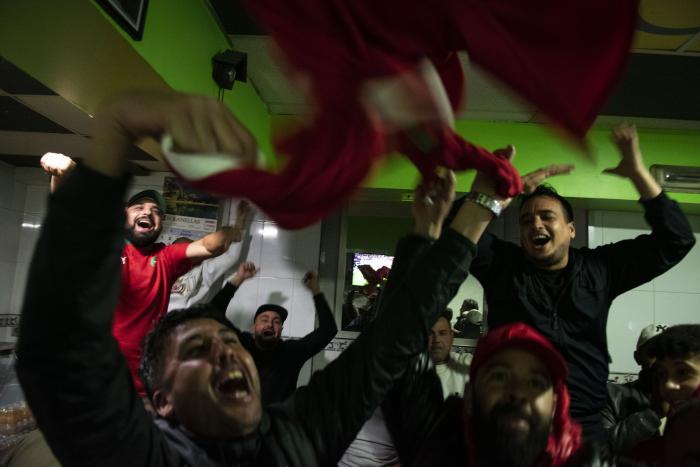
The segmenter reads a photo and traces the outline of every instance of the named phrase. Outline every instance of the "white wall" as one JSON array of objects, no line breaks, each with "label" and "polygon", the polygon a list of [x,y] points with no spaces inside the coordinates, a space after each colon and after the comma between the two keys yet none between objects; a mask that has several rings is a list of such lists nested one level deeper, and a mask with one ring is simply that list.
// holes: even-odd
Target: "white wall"
[{"label": "white wall", "polygon": [[[612,358],[611,373],[637,373],[639,368],[634,361],[633,354],[639,334],[644,327],[650,324],[671,325],[685,323],[700,323],[700,247],[696,246],[681,263],[661,276],[620,296],[614,301],[610,310],[607,329],[609,350]],[[589,245],[592,247],[631,238],[650,231],[641,213],[604,211],[591,211],[589,217]],[[700,241],[700,216],[689,216],[696,240]]]},{"label": "white wall", "polygon": [[[21,235],[26,185],[15,180],[15,168],[0,161],[0,237],[2,241],[0,245],[0,314],[5,315],[13,313],[12,306],[12,300],[17,262],[17,253]],[[6,341],[9,329],[3,329],[0,335],[0,341]],[[11,318],[4,317],[4,321]]]},{"label": "white wall", "polygon": [[[0,237],[3,241],[0,245],[0,314],[19,315],[24,295],[24,286],[29,265],[45,209],[48,190],[48,179],[39,169],[16,168],[0,162]],[[4,327],[0,332],[0,341],[12,342],[16,341],[15,330],[10,327]]]}]

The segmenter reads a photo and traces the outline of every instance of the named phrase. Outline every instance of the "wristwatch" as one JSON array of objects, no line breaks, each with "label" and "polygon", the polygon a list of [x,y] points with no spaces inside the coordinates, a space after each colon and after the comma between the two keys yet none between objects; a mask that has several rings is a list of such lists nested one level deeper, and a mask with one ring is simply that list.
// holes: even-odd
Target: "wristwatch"
[{"label": "wristwatch", "polygon": [[485,194],[477,192],[470,192],[465,195],[465,201],[470,201],[481,206],[486,209],[490,211],[497,217],[501,214],[502,210],[502,206],[498,201],[491,197]]}]

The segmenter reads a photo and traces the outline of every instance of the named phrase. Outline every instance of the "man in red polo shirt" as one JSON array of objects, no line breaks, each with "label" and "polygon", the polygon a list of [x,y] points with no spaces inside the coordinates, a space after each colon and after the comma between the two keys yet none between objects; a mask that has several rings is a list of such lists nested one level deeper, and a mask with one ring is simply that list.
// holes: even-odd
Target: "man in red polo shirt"
[{"label": "man in red polo shirt", "polygon": [[[227,226],[196,241],[186,244],[165,245],[156,241],[161,232],[166,203],[161,194],[154,190],[144,190],[132,196],[126,203],[125,245],[121,255],[121,290],[114,316],[112,331],[127,361],[137,392],[143,396],[145,392],[138,375],[143,339],[167,310],[171,288],[178,277],[203,260],[220,255],[226,251],[232,242],[241,240],[242,234],[240,227]],[[52,192],[75,167],[75,163],[68,157],[57,153],[44,156],[41,163],[44,170],[52,175],[51,188]]]},{"label": "man in red polo shirt", "polygon": [[162,229],[162,222],[165,211],[165,202],[161,194],[154,190],[146,190],[131,196],[126,206],[125,245],[121,257],[122,268],[121,279],[122,286],[113,321],[113,332],[128,363],[136,388],[141,396],[145,392],[137,373],[141,355],[143,338],[167,310],[171,289],[178,277],[185,273],[194,265],[206,259],[217,256],[225,252],[233,241],[241,241],[240,229],[228,226],[191,243],[167,245],[155,242]]}]

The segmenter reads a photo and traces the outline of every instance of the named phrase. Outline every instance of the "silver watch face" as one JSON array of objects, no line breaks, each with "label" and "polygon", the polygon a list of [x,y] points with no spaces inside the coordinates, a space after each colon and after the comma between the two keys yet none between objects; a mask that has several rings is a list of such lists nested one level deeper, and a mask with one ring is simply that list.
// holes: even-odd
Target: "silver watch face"
[{"label": "silver watch face", "polygon": [[502,208],[501,204],[499,202],[487,195],[482,193],[472,193],[470,197],[473,201],[480,205],[489,210],[496,216],[500,215]]}]

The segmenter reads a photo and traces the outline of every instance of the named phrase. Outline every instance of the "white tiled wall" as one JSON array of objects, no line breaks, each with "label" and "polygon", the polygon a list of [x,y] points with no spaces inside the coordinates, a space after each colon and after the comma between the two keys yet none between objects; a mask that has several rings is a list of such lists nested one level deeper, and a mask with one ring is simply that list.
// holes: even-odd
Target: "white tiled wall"
[{"label": "white tiled wall", "polygon": [[[0,244],[0,315],[19,315],[27,266],[31,254],[30,247],[35,240],[40,220],[34,213],[40,211],[42,203],[37,200],[38,194],[35,186],[27,183],[26,177],[19,177],[17,172],[26,171],[0,162],[0,236],[2,240]],[[16,339],[13,328],[9,326],[0,327],[0,342],[12,342]],[[47,179],[44,177],[37,179],[46,185]]]},{"label": "white tiled wall", "polygon": [[[618,297],[612,304],[607,327],[609,349],[612,357],[611,372],[636,373],[639,369],[632,356],[640,330],[649,324],[659,324],[668,325],[686,323],[700,323],[700,247],[696,246],[681,263],[661,276]],[[591,211],[589,218],[589,245],[592,247],[634,237],[641,234],[649,233],[649,229],[641,213],[602,211]],[[700,241],[700,216],[688,216],[695,233],[696,240]]]}]

